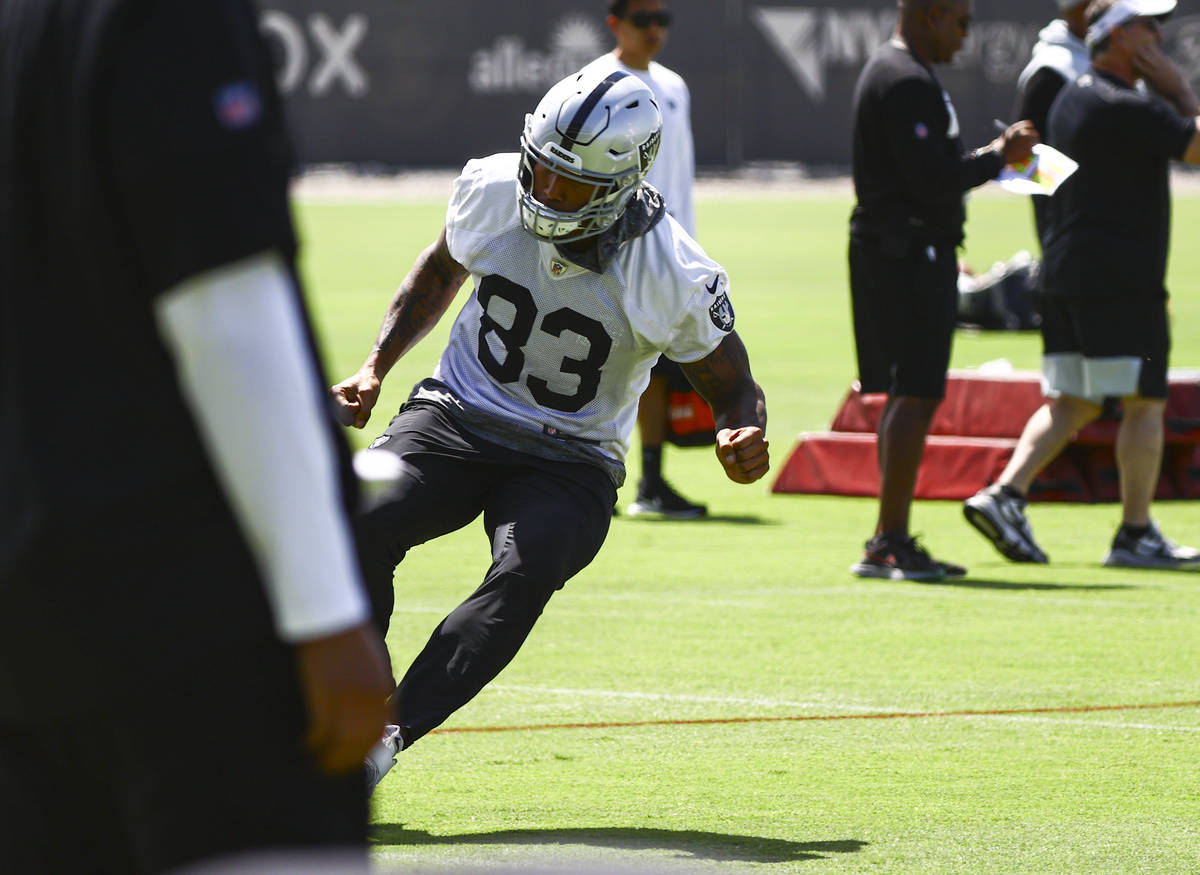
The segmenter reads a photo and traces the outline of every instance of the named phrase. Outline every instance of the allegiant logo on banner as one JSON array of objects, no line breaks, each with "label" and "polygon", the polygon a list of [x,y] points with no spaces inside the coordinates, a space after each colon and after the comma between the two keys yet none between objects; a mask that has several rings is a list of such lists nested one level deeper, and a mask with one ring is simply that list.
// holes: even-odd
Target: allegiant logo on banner
[{"label": "allegiant logo on banner", "polygon": [[[748,14],[812,101],[822,104],[826,97],[826,76],[831,67],[846,67],[857,71],[895,30],[896,6],[882,9],[847,9],[839,7],[752,7]],[[975,20],[972,24],[970,35],[956,59],[955,66],[980,68],[986,80],[999,83],[1014,81],[1028,59],[1041,25],[1021,22]]]},{"label": "allegiant logo on banner", "polygon": [[549,50],[528,48],[519,34],[497,36],[491,47],[480,49],[472,53],[468,78],[470,90],[478,94],[526,93],[541,94],[550,86],[603,54],[608,48],[603,31],[589,19],[580,15],[570,15],[563,18],[551,29]]}]

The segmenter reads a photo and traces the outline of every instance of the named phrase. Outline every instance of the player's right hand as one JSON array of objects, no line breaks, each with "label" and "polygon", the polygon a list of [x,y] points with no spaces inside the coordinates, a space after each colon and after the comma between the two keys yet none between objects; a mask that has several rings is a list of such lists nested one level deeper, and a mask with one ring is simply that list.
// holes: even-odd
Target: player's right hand
[{"label": "player's right hand", "polygon": [[1155,44],[1148,44],[1137,47],[1132,62],[1134,70],[1153,91],[1168,98],[1172,98],[1186,87],[1186,79],[1181,69]]},{"label": "player's right hand", "polygon": [[1001,147],[1007,164],[1018,164],[1031,158],[1033,146],[1039,143],[1039,134],[1032,122],[1028,120],[1022,120],[1009,126],[1001,138]]},{"label": "player's right hand", "polygon": [[361,371],[331,387],[331,393],[335,402],[338,419],[344,425],[362,429],[368,422],[373,408],[377,402],[380,390],[380,380],[373,375]]}]

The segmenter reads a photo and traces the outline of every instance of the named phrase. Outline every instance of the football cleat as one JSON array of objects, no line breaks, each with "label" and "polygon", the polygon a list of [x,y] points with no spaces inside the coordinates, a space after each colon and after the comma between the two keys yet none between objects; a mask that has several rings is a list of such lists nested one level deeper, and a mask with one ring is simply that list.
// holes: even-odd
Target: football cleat
[{"label": "football cleat", "polygon": [[679,494],[663,479],[654,484],[648,484],[644,481],[640,482],[636,499],[628,508],[629,515],[634,516],[651,514],[679,520],[700,518],[708,514],[706,505],[692,503]]},{"label": "football cleat", "polygon": [[379,783],[395,764],[397,755],[404,745],[400,727],[396,725],[388,724],[382,737],[369,751],[364,761],[364,766],[367,782],[367,794],[369,798]]},{"label": "football cleat", "polygon": [[897,580],[938,581],[951,577],[959,577],[966,574],[965,568],[936,560],[913,538],[906,535],[884,533],[877,535],[866,542],[864,555],[860,561],[851,566],[850,571],[859,577]]}]

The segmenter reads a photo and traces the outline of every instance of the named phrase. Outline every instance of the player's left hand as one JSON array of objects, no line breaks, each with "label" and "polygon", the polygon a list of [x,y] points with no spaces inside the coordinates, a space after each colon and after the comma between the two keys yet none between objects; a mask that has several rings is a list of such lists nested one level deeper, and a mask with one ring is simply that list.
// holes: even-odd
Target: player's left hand
[{"label": "player's left hand", "polygon": [[768,444],[762,429],[756,426],[747,426],[734,429],[724,428],[719,430],[716,435],[716,454],[728,477],[735,482],[746,484],[754,482],[764,476],[770,468]]},{"label": "player's left hand", "polygon": [[393,691],[386,651],[373,626],[364,624],[344,631],[295,644],[296,661],[301,684],[308,707],[309,728],[307,744],[321,770],[331,774],[345,773],[361,767],[366,753],[380,738],[388,717],[385,700]]}]

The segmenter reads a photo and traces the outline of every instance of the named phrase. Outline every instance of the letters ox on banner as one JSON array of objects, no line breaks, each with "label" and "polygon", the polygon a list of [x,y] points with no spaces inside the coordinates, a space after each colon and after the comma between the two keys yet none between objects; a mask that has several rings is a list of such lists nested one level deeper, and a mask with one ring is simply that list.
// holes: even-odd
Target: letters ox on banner
[{"label": "letters ox on banner", "polygon": [[[600,0],[262,0],[260,29],[272,50],[302,162],[355,164],[369,167],[458,167],[470,157],[517,149],[523,118],[550,85],[612,47]],[[794,162],[844,171],[850,162],[850,121],[847,115],[857,75],[875,47],[888,38],[895,24],[895,0],[674,0],[675,19],[661,62],[681,73],[690,87],[698,166],[728,169],[751,162]],[[938,69],[940,77],[955,101],[966,142],[981,143],[993,137],[992,118],[1008,119],[1014,106],[1016,81],[1041,28],[1057,13],[1051,0],[976,0],[973,31],[954,65]],[[1200,85],[1200,0],[1182,0],[1165,30],[1167,50]]]}]

